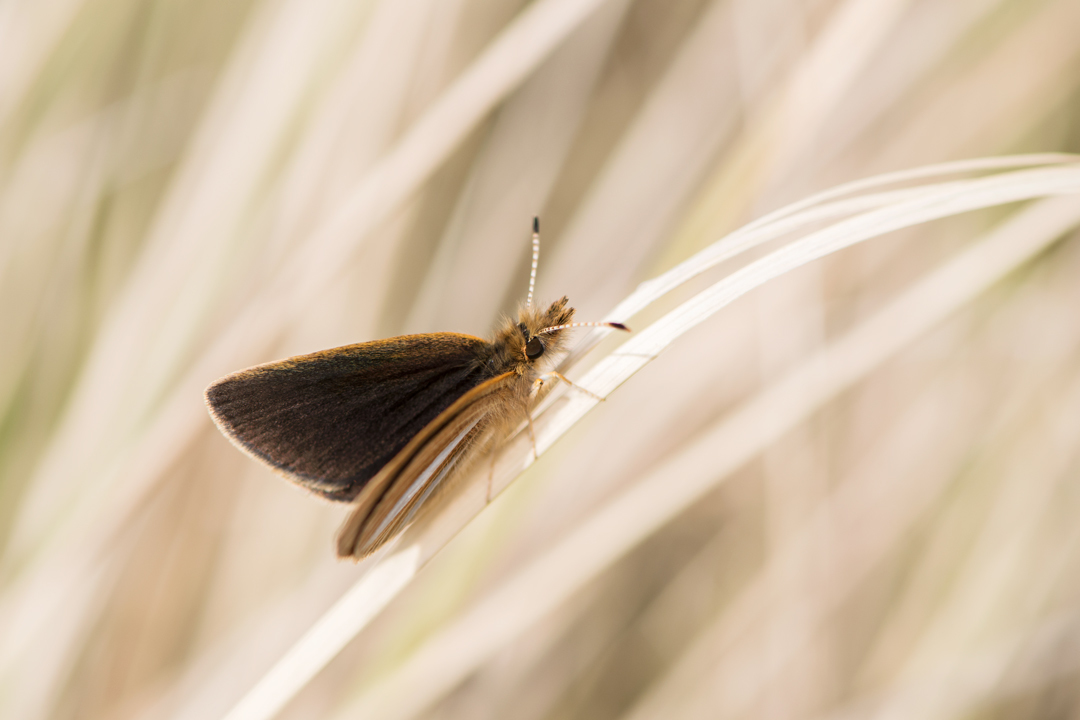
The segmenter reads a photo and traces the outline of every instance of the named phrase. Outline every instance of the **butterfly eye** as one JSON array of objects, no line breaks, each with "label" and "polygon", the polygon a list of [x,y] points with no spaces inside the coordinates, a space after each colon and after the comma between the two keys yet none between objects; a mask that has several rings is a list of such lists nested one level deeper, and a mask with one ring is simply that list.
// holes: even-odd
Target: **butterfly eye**
[{"label": "butterfly eye", "polygon": [[530,360],[534,360],[543,355],[545,349],[542,343],[538,337],[534,337],[526,343],[525,350],[526,355]]}]

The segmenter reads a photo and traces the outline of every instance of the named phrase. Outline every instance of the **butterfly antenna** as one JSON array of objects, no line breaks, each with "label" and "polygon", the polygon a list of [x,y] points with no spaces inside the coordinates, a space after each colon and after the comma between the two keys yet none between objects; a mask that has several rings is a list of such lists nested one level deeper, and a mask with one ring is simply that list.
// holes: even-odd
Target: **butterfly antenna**
[{"label": "butterfly antenna", "polygon": [[534,334],[537,336],[547,334],[565,329],[577,327],[592,327],[599,326],[608,327],[629,332],[630,330],[627,326],[621,323],[613,322],[580,322],[548,327],[543,329]]},{"label": "butterfly antenna", "polygon": [[534,293],[537,272],[539,253],[539,218],[534,216],[533,223],[532,242],[533,248],[530,278],[526,307],[530,309]]}]

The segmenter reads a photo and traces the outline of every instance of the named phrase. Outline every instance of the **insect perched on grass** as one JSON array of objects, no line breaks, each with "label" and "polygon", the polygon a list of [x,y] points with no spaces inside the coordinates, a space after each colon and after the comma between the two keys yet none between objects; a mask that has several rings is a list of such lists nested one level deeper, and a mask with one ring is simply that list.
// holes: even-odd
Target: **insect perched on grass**
[{"label": "insect perched on grass", "polygon": [[346,346],[252,367],[223,377],[206,388],[205,399],[215,423],[236,446],[294,482],[329,499],[354,503],[354,508],[338,535],[338,557],[363,558],[393,538],[414,518],[418,509],[448,478],[486,450],[490,452],[524,419],[535,446],[530,409],[543,383],[557,379],[574,385],[555,370],[541,370],[565,344],[565,331],[571,327],[600,325],[627,330],[621,323],[571,323],[574,312],[565,296],[543,310],[532,305],[539,251],[539,221],[534,218],[532,267],[528,295],[516,321],[506,318],[489,341],[458,333],[417,334]]}]

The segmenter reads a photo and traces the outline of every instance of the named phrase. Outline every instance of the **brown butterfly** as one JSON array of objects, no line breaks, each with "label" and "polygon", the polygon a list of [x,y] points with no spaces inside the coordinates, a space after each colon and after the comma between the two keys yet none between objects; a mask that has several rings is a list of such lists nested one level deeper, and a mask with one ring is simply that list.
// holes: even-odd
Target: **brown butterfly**
[{"label": "brown butterfly", "polygon": [[532,436],[531,406],[544,383],[556,379],[574,385],[555,370],[541,371],[563,347],[568,327],[600,325],[627,330],[621,323],[571,323],[574,312],[565,296],[544,310],[532,306],[539,251],[539,221],[533,220],[533,258],[528,297],[515,320],[506,318],[489,341],[458,333],[416,334],[342,347],[252,367],[223,377],[209,386],[204,395],[212,418],[224,434],[242,450],[294,482],[331,500],[352,502],[355,507],[338,534],[337,556],[362,559],[393,538],[414,518],[418,509],[448,478],[486,450],[491,451],[524,419]]}]

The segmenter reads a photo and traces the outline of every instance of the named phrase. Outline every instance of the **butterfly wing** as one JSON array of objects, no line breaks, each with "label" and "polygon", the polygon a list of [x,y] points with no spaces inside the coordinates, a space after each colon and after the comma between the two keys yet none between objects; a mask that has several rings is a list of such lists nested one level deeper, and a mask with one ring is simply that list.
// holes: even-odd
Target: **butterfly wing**
[{"label": "butterfly wing", "polygon": [[491,379],[474,388],[439,415],[372,479],[356,499],[355,508],[338,535],[338,556],[359,559],[371,553],[397,534],[415,515],[418,509],[431,494],[437,491],[448,476],[465,465],[476,450],[482,448],[507,418],[507,412],[519,399],[513,388],[517,374],[510,372]]},{"label": "butterfly wing", "polygon": [[351,501],[375,475],[450,406],[490,377],[481,367],[489,346],[480,338],[453,333],[437,333],[399,337],[342,347],[249,368],[217,380],[204,393],[214,422],[238,447],[298,483],[332,500]]}]

